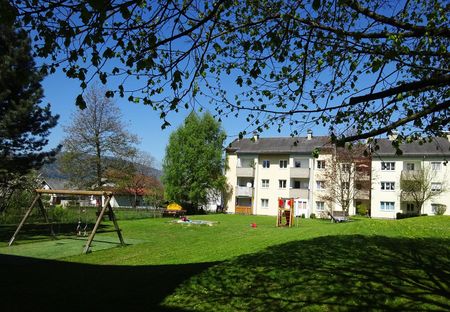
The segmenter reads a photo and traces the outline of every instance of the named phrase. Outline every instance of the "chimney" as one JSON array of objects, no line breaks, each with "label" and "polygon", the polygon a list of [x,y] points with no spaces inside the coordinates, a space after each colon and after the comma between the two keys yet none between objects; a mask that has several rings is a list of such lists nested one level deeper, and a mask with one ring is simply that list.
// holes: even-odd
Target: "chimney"
[{"label": "chimney", "polygon": [[253,134],[253,141],[256,142],[258,141],[259,137],[259,135],[257,131],[254,131]]},{"label": "chimney", "polygon": [[311,140],[313,135],[313,131],[310,129],[308,129],[307,132],[307,140]]},{"label": "chimney", "polygon": [[398,136],[398,132],[394,130],[392,130],[388,135],[389,140],[392,141],[396,140]]}]

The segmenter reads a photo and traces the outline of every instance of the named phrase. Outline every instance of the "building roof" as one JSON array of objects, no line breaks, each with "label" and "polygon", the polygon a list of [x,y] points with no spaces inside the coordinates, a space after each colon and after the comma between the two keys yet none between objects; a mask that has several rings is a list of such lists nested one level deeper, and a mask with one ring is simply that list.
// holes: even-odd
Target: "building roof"
[{"label": "building roof", "polygon": [[[432,139],[432,141],[421,144],[416,141],[411,143],[407,143],[401,144],[399,148],[403,152],[402,156],[418,156],[435,157],[450,156],[450,143],[449,139],[442,137],[437,137]],[[376,142],[379,148],[379,149],[373,152],[374,156],[396,156],[396,150],[392,143],[389,139],[377,139]]]},{"label": "building roof", "polygon": [[[234,141],[230,143],[226,150],[230,153],[235,152],[239,154],[310,154],[316,149],[330,148],[331,145],[329,136],[316,136],[309,139],[306,137],[281,137],[259,138],[255,140],[248,138]],[[410,143],[404,143],[400,145],[400,149],[403,153],[402,156],[413,157],[419,156],[422,157],[435,157],[450,156],[450,140],[444,137],[435,137],[430,142],[420,143],[417,141]],[[378,149],[374,152],[374,156],[396,156],[396,150],[389,139],[375,139]]]},{"label": "building roof", "polygon": [[227,152],[235,152],[239,154],[288,154],[286,153],[310,154],[317,148],[330,147],[330,138],[327,136],[317,136],[308,140],[306,137],[282,137],[260,138],[256,139],[258,140],[248,139],[235,140],[227,147]]}]

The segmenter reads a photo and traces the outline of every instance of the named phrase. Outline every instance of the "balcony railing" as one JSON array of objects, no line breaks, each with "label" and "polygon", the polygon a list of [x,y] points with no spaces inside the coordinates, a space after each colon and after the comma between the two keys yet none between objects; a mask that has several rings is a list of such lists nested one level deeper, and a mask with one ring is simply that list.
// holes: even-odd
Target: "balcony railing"
[{"label": "balcony railing", "polygon": [[238,177],[254,177],[254,169],[250,167],[237,167],[236,169],[236,173]]},{"label": "balcony railing", "polygon": [[370,199],[369,196],[369,190],[358,190],[355,195],[355,199],[367,200]]},{"label": "balcony railing", "polygon": [[290,169],[290,177],[293,178],[309,178],[310,174],[310,172],[309,168],[299,168],[293,167],[291,168]]},{"label": "balcony railing", "polygon": [[306,189],[295,189],[293,188],[289,190],[289,197],[295,198],[299,198],[306,199],[308,198],[308,190]]},{"label": "balcony railing", "polygon": [[402,170],[401,173],[401,179],[410,180],[415,180],[419,179],[420,181],[420,177],[423,175],[423,171],[421,170]]},{"label": "balcony railing", "polygon": [[252,207],[250,206],[237,206],[239,205],[235,206],[235,213],[238,214],[251,215],[252,213]]},{"label": "balcony railing", "polygon": [[252,197],[253,195],[253,189],[252,187],[236,186],[236,196],[239,197]]}]

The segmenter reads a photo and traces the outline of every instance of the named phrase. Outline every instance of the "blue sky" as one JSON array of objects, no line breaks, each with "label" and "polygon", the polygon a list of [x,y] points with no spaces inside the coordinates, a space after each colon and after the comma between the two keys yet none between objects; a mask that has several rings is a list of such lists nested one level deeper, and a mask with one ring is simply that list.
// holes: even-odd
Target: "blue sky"
[{"label": "blue sky", "polygon": [[[162,130],[161,127],[162,122],[159,118],[159,113],[144,105],[131,103],[126,98],[114,97],[121,110],[123,115],[123,120],[128,126],[129,131],[137,135],[141,140],[139,148],[155,157],[157,163],[157,167],[159,167],[164,156],[166,146],[171,132],[175,130],[180,126],[190,110],[181,109],[179,113],[174,112],[170,114],[168,119],[172,126]],[[75,99],[81,90],[79,86],[79,81],[67,78],[64,73],[57,71],[55,74],[47,76],[42,83],[44,89],[45,97],[42,103],[50,103],[52,107],[52,112],[61,116],[58,125],[51,132],[49,139],[49,147],[53,147],[59,144],[65,136],[62,126],[70,124],[71,120],[71,115],[76,112],[77,108],[75,104]],[[222,125],[228,136],[226,143],[227,144],[237,138],[238,133],[246,128],[247,124],[244,118],[227,117],[222,119]],[[270,136],[287,136],[290,134],[289,129],[284,129],[280,134],[274,129],[270,129],[261,135],[265,137]],[[314,134],[321,135],[327,134],[324,129],[319,127],[314,130]]]}]

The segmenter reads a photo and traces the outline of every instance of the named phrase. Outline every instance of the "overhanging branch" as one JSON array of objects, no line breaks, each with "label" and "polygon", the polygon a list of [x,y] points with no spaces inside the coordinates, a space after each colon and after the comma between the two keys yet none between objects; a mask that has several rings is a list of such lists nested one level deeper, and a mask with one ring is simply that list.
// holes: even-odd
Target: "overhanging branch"
[{"label": "overhanging branch", "polygon": [[344,138],[337,141],[344,143],[358,140],[365,139],[376,136],[381,134],[386,133],[406,124],[407,123],[416,120],[433,113],[441,111],[450,110],[450,100],[443,102],[443,103],[428,107],[425,109],[417,113],[401,119],[385,127],[380,128],[366,133],[350,136]]}]

